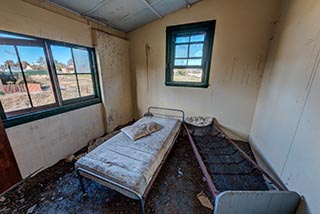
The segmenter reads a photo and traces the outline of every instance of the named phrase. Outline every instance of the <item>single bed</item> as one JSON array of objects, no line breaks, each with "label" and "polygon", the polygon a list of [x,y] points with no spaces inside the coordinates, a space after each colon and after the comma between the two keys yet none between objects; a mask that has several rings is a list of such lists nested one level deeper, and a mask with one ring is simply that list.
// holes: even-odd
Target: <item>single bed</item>
[{"label": "single bed", "polygon": [[171,117],[155,116],[151,113],[151,109],[158,109],[182,113],[182,120],[184,120],[184,113],[180,110],[150,107],[147,114],[135,123],[143,123],[147,121],[153,121],[159,124],[162,128],[158,131],[135,141],[132,140],[122,132],[114,136],[83,157],[78,160],[75,164],[76,169],[80,179],[80,183],[85,196],[85,189],[82,180],[82,176],[91,179],[124,195],[133,199],[139,200],[141,208],[141,212],[144,213],[144,200],[150,189],[159,171],[170,151],[181,129],[181,120]]}]

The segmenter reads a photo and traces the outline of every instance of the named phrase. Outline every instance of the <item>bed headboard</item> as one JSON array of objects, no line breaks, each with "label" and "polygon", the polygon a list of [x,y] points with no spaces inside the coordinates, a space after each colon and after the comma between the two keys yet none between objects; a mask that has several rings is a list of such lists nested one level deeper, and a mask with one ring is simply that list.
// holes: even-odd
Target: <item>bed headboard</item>
[{"label": "bed headboard", "polygon": [[162,116],[166,116],[178,118],[181,118],[183,122],[185,119],[185,114],[183,110],[179,109],[167,108],[159,107],[149,106],[148,109],[147,113],[144,114],[144,116],[152,116],[157,115]]}]

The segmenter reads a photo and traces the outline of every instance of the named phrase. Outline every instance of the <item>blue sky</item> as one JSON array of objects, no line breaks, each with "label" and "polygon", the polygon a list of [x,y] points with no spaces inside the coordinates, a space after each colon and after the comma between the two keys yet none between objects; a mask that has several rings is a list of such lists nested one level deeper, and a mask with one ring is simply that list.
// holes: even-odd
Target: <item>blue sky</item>
[{"label": "blue sky", "polygon": [[67,64],[67,61],[72,58],[71,53],[71,49],[69,48],[58,46],[51,46],[51,48],[54,59],[65,64]]},{"label": "blue sky", "polygon": [[[18,47],[19,54],[22,61],[26,61],[31,64],[32,63],[36,63],[39,57],[45,57],[43,48],[39,47],[31,47],[23,46],[25,47],[19,46],[21,47]],[[4,64],[4,61],[8,60],[12,60],[17,63],[17,57],[15,51],[14,46],[8,45],[0,45],[0,65]],[[53,55],[55,59],[66,64],[69,59],[71,59],[71,52],[69,48],[54,46],[52,46]]]}]

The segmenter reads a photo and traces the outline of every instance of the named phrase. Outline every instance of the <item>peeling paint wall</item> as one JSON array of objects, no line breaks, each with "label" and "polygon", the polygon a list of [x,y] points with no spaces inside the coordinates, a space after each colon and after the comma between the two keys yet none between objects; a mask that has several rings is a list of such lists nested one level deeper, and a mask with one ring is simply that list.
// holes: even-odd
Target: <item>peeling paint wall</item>
[{"label": "peeling paint wall", "polygon": [[319,154],[320,148],[320,116],[319,112],[320,106],[320,75],[319,71],[320,57],[320,26],[318,21],[320,17],[320,2],[316,0],[289,0],[283,5],[282,14],[268,58],[254,118],[252,129],[250,135],[250,141],[265,162],[285,184],[291,190],[296,191],[305,197],[306,204],[300,209],[301,213],[318,213],[320,209],[319,197],[320,187],[319,181],[320,173],[320,158]]},{"label": "peeling paint wall", "polygon": [[[73,153],[87,144],[90,139],[100,136],[104,133],[104,128],[102,113],[102,104],[92,106],[35,121],[25,124],[6,129],[10,142],[12,148],[20,170],[23,177],[26,177],[41,167],[46,168],[52,165],[64,157],[68,154]],[[92,46],[90,29],[88,25],[67,18],[28,4],[19,0],[2,0],[0,10],[0,29],[20,33],[68,42],[88,46]]]},{"label": "peeling paint wall", "polygon": [[101,69],[100,80],[102,87],[106,121],[107,127],[107,132],[113,131],[115,127],[128,122],[128,121],[132,120],[132,108],[131,85],[131,75],[129,65],[129,42],[126,40],[101,32],[96,31],[97,44],[96,49],[99,60],[99,64]]},{"label": "peeling paint wall", "polygon": [[[280,5],[278,0],[226,0],[203,0],[188,9],[183,9],[129,33],[131,65],[133,88],[133,104],[135,116],[141,116],[150,105],[154,106],[171,107],[183,109],[189,115],[215,116],[223,125],[247,139],[249,134],[261,80],[263,73],[267,51],[275,21],[277,21]],[[203,21],[217,19],[209,83],[210,87],[206,89],[179,87],[168,87],[164,85],[165,79],[165,62],[166,26]],[[147,42],[150,46],[148,64],[148,75],[147,72],[145,46]]]}]

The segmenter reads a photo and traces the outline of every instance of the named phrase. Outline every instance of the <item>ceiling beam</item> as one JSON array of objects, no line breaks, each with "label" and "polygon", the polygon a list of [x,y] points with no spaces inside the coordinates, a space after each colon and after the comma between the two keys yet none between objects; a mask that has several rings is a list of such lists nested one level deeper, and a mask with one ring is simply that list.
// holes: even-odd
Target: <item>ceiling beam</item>
[{"label": "ceiling beam", "polygon": [[162,17],[164,16],[162,16],[152,7],[150,3],[145,0],[139,0],[150,10],[160,19],[164,18]]}]

